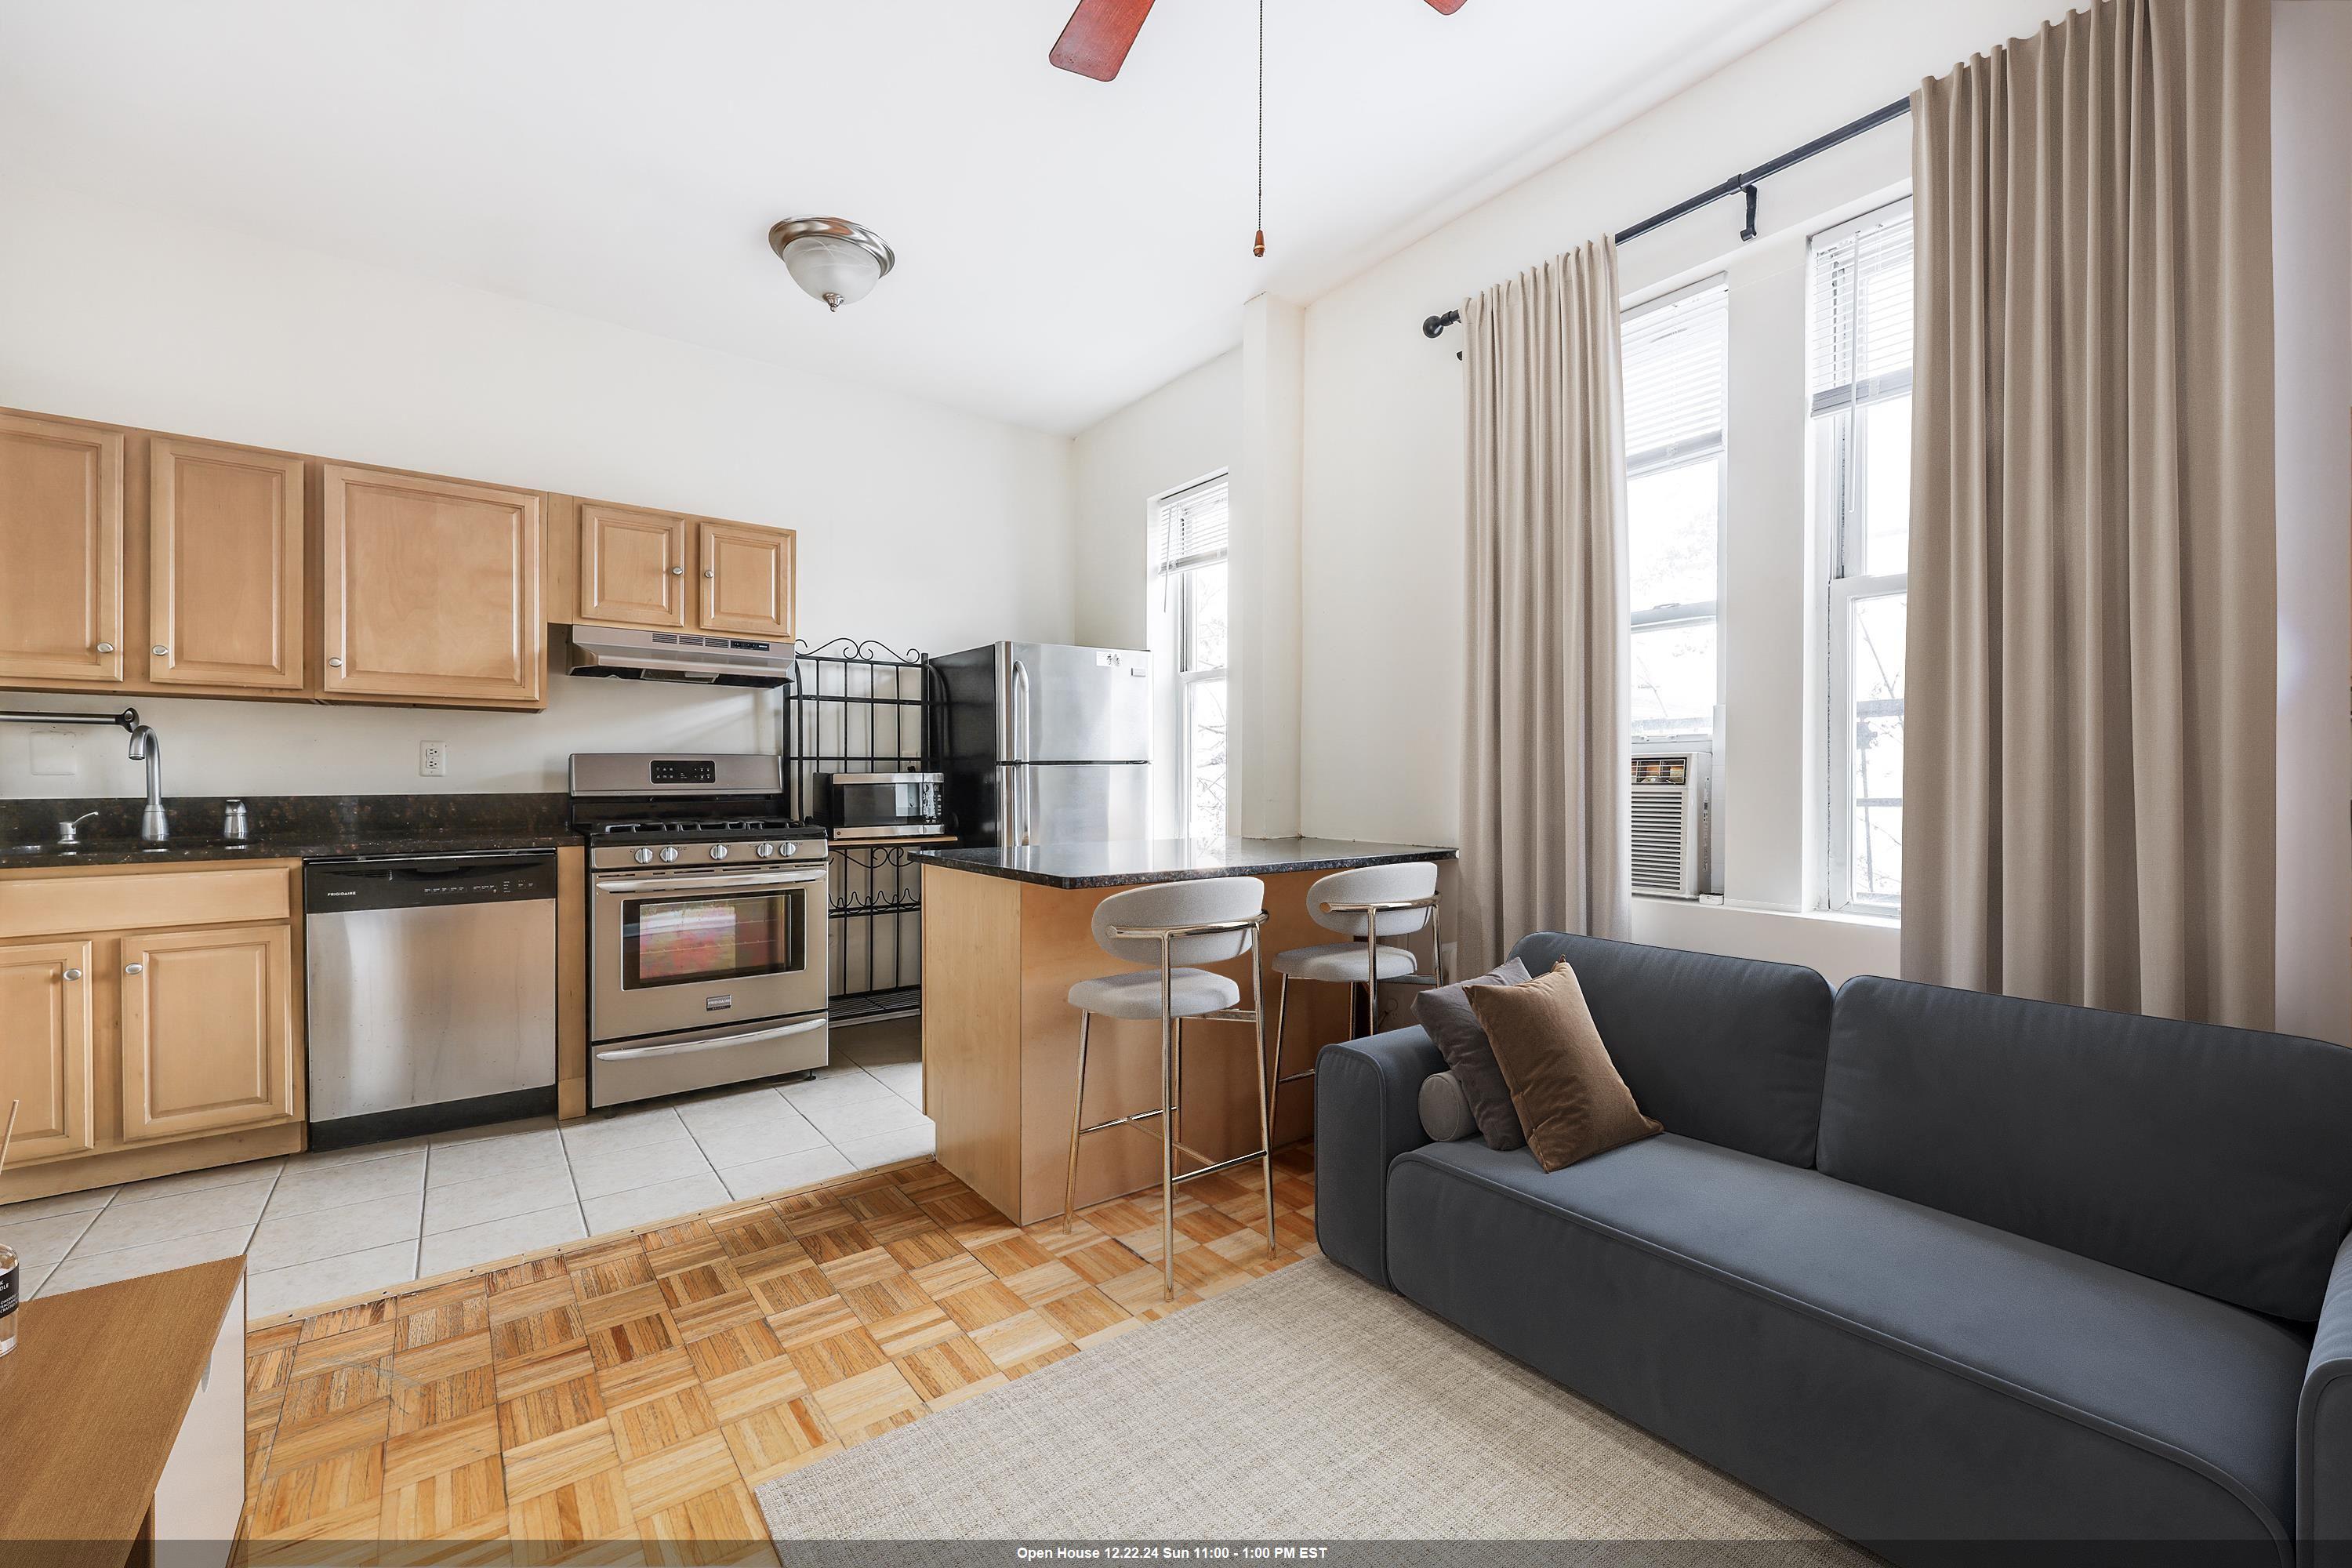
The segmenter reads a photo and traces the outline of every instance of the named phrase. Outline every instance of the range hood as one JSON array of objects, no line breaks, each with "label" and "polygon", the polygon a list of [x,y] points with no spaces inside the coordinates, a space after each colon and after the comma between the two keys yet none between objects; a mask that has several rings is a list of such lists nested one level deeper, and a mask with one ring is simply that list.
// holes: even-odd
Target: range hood
[{"label": "range hood", "polygon": [[592,626],[570,627],[570,675],[763,688],[780,687],[791,682],[794,654],[793,642],[698,633],[625,629]]}]

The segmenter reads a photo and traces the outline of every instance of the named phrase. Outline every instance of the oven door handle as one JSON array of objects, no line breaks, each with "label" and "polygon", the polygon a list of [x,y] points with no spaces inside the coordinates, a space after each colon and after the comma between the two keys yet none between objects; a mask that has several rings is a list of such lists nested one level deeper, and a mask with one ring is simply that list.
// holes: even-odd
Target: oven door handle
[{"label": "oven door handle", "polygon": [[766,887],[779,889],[812,885],[824,881],[828,874],[824,868],[813,868],[808,874],[787,877],[764,874],[734,876],[703,875],[667,879],[597,879],[594,890],[601,892],[665,891],[690,891],[704,889],[736,889]]},{"label": "oven door handle", "polygon": [[818,1017],[776,1027],[701,1040],[649,1045],[596,1051],[595,1058],[604,1062],[676,1055],[754,1044],[817,1030],[827,1026],[828,1019]]}]

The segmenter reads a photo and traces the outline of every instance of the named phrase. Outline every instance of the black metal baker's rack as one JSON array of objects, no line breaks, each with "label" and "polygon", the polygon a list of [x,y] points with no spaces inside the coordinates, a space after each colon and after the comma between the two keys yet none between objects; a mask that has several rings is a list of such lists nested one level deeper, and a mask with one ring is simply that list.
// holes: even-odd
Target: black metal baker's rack
[{"label": "black metal baker's rack", "polygon": [[[796,647],[794,679],[786,730],[788,774],[795,818],[825,820],[825,778],[835,773],[926,771],[941,716],[936,677],[920,650],[899,651],[879,642],[837,638],[814,647]],[[831,846],[828,910],[830,1016],[839,1025],[917,1014],[921,999],[920,866],[912,858],[915,847],[954,842],[943,835],[915,840],[835,842]]]}]

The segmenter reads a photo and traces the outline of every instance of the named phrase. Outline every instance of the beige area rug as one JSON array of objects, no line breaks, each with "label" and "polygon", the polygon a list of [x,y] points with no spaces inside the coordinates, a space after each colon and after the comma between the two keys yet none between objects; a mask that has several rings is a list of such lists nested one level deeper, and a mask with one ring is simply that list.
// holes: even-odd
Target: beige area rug
[{"label": "beige area rug", "polygon": [[1073,1561],[1061,1548],[1154,1547],[1153,1561],[1250,1561],[1198,1542],[1331,1545],[1326,1563],[1867,1563],[1876,1560],[1398,1298],[1313,1258],[759,1488],[759,1500],[786,1566],[858,1562],[984,1563]]}]

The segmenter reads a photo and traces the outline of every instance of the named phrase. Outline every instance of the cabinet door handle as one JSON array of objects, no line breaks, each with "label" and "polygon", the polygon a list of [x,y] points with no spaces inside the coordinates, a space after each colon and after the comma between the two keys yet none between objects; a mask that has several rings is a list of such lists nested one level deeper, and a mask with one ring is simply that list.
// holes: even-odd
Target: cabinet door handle
[{"label": "cabinet door handle", "polygon": [[139,963],[131,963],[124,965],[124,974],[129,975],[138,975],[143,973],[143,964]]},{"label": "cabinet door handle", "polygon": [[155,646],[150,650],[154,657],[167,657],[170,653],[170,648],[165,646]]},{"label": "cabinet door handle", "polygon": [[716,574],[715,569],[706,567],[702,572],[702,576],[706,579],[715,579]]},{"label": "cabinet door handle", "polygon": [[341,657],[332,657],[326,661],[331,668],[342,668],[344,661]]},{"label": "cabinet door handle", "polygon": [[96,651],[100,654],[110,654],[116,650],[113,644],[110,642],[100,642],[96,645]]},{"label": "cabinet door handle", "polygon": [[63,979],[68,982],[75,982],[83,979],[83,971],[78,967],[68,967],[63,972]]},{"label": "cabinet door handle", "polygon": [[682,565],[674,565],[669,568],[669,574],[674,576],[683,576],[685,569]]}]

